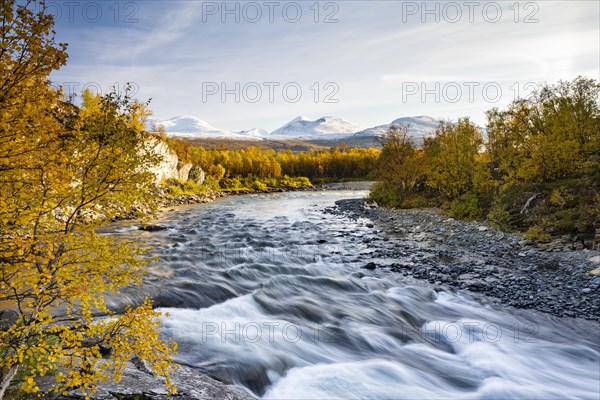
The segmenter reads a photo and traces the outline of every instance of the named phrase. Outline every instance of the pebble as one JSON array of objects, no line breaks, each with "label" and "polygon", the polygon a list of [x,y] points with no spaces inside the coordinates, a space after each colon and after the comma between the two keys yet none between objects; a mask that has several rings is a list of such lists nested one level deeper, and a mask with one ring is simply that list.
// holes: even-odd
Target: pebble
[{"label": "pebble", "polygon": [[[429,210],[416,210],[363,209],[361,199],[336,201],[336,207],[326,211],[353,219],[364,218],[370,220],[367,224],[377,228],[373,233],[381,245],[371,253],[360,255],[359,260],[367,261],[374,258],[395,260],[396,265],[408,265],[412,267],[392,267],[390,271],[444,286],[450,289],[465,289],[485,295],[498,303],[523,308],[531,308],[560,317],[569,316],[600,321],[600,266],[600,256],[590,257],[590,251],[582,250],[563,252],[561,247],[549,252],[531,249],[530,242],[515,234],[502,232],[473,222],[457,221]],[[370,262],[361,268],[368,270],[377,269],[377,264]],[[597,276],[588,270],[596,268],[598,272]],[[488,231],[485,236],[478,233]]]}]

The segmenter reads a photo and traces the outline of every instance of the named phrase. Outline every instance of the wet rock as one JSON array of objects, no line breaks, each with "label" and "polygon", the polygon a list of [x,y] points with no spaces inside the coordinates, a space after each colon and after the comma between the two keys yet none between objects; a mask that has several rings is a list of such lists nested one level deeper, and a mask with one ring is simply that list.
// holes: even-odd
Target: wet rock
[{"label": "wet rock", "polygon": [[475,292],[483,291],[488,288],[488,284],[486,282],[482,281],[472,281],[467,284],[468,289],[472,291],[477,291]]},{"label": "wet rock", "polygon": [[151,232],[160,231],[168,229],[167,227],[159,225],[147,225],[139,227],[139,231],[140,230]]},{"label": "wet rock", "polygon": [[369,262],[369,263],[363,266],[362,268],[365,269],[370,270],[374,270],[378,267],[377,266],[374,262]]}]

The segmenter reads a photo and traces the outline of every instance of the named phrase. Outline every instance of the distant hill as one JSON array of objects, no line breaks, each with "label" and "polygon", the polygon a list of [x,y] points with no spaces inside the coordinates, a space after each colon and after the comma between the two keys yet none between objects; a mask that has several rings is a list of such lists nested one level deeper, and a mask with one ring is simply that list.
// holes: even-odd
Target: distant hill
[{"label": "distant hill", "polygon": [[414,117],[402,117],[395,120],[388,124],[381,125],[366,129],[358,132],[344,140],[342,140],[350,146],[361,147],[380,147],[381,140],[391,125],[403,125],[408,126],[408,135],[418,147],[422,144],[423,138],[433,136],[439,125],[439,119],[428,116],[416,116]]},{"label": "distant hill", "polygon": [[332,139],[346,137],[360,130],[360,126],[338,117],[328,116],[313,120],[300,116],[274,131],[270,135],[271,138],[275,137],[288,138],[317,139]]},{"label": "distant hill", "polygon": [[267,135],[267,131],[260,129],[252,129],[247,131],[235,132],[219,129],[214,127],[205,121],[194,116],[183,115],[164,120],[152,120],[151,122],[164,127],[168,135],[193,139],[197,138],[210,139],[247,140],[245,139],[255,140]]},{"label": "distant hill", "polygon": [[[325,148],[345,143],[351,147],[381,147],[381,140],[391,125],[405,125],[409,127],[408,131],[409,135],[416,145],[421,146],[423,138],[433,136],[439,124],[439,119],[427,116],[401,117],[389,123],[361,130],[359,126],[351,122],[338,117],[328,116],[313,120],[301,116],[296,118],[270,133],[263,129],[255,128],[238,132],[225,130],[214,127],[202,119],[193,116],[183,115],[164,120],[154,120],[150,122],[163,126],[169,136],[181,137],[196,143],[203,142],[210,147],[247,147],[251,145],[280,149],[290,148],[295,149]],[[219,145],[223,141],[228,142]]]}]

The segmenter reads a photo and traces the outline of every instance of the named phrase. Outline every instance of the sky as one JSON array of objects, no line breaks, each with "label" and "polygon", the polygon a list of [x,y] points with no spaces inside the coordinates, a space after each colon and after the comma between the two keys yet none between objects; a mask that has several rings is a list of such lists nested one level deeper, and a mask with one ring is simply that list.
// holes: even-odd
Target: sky
[{"label": "sky", "polygon": [[453,120],[466,115],[481,125],[485,125],[485,110],[504,107],[517,97],[523,97],[541,84],[573,79],[581,75],[600,80],[600,1],[380,1],[376,0],[342,1],[119,1],[47,1],[48,11],[55,16],[57,40],[69,44],[67,65],[51,76],[54,84],[63,86],[67,94],[78,93],[87,86],[105,94],[113,86],[121,91],[129,81],[137,99],[150,100],[155,119],[166,119],[180,115],[196,116],[221,129],[232,131],[260,128],[272,131],[300,115],[313,119],[328,115],[344,118],[365,128],[388,123],[400,117],[424,115]]}]

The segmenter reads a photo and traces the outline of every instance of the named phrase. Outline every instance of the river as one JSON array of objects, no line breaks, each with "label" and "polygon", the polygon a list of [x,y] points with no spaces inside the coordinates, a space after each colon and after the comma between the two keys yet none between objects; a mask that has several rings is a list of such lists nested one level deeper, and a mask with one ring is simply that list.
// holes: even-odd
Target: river
[{"label": "river", "polygon": [[[176,362],[197,368],[222,382],[238,385],[257,397],[267,399],[407,399],[436,398],[485,399],[531,399],[600,398],[600,347],[597,322],[553,317],[538,312],[491,305],[465,292],[456,293],[388,271],[362,268],[373,258],[369,239],[376,231],[368,220],[355,220],[325,212],[336,200],[366,196],[366,191],[323,191],[231,196],[212,203],[181,207],[165,213],[157,222],[169,228],[158,232],[141,232],[129,223],[112,225],[112,233],[138,238],[153,246],[157,261],[152,264],[142,289],[125,295],[120,301],[136,302],[144,295],[152,295],[161,310],[171,315],[163,318],[163,334],[179,341]],[[389,246],[404,238],[388,235]]]}]

